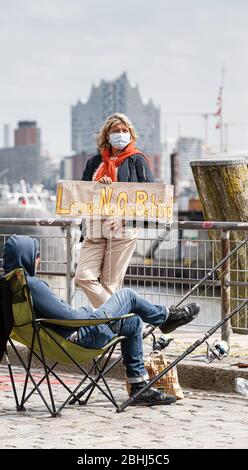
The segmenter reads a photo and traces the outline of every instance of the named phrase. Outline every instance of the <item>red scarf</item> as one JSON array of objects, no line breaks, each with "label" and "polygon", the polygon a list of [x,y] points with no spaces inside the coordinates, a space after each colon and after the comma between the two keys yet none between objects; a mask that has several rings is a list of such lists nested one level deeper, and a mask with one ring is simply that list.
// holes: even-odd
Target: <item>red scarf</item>
[{"label": "red scarf", "polygon": [[120,166],[123,162],[125,160],[135,154],[139,154],[143,155],[146,160],[147,160],[146,156],[136,148],[135,149],[134,143],[130,143],[118,156],[115,160],[110,160],[111,155],[110,149],[106,148],[101,151],[102,163],[97,170],[94,177],[94,181],[98,181],[104,176],[109,176],[113,182],[117,180],[117,172],[116,168]]}]

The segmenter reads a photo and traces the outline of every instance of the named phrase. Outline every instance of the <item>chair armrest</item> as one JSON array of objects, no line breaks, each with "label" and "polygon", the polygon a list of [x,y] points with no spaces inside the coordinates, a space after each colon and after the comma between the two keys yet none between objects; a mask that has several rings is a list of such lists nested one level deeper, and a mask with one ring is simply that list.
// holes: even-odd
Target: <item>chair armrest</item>
[{"label": "chair armrest", "polygon": [[121,320],[129,318],[135,316],[135,314],[131,313],[120,317],[101,319],[78,319],[74,320],[56,319],[39,318],[34,320],[36,322],[49,325],[49,324],[56,325],[64,327],[76,328],[88,326],[93,326],[97,325],[110,323],[117,320]]}]

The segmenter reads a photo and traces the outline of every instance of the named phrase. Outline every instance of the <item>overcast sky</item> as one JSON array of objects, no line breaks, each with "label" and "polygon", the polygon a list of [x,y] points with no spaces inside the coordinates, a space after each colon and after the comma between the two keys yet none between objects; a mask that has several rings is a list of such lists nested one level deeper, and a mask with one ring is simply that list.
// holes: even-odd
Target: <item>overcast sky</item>
[{"label": "overcast sky", "polygon": [[[71,153],[70,126],[70,106],[80,98],[83,102],[88,99],[92,84],[99,85],[101,79],[113,80],[126,71],[131,85],[138,83],[143,101],[147,101],[151,97],[156,105],[160,106],[163,119],[162,132],[174,138],[179,135],[204,137],[204,119],[199,116],[173,116],[164,114],[169,112],[188,113],[215,112],[223,64],[225,68],[225,78],[223,100],[224,121],[228,123],[229,150],[248,149],[248,0],[154,0],[150,2],[142,0],[128,0],[121,2],[114,0],[0,0],[0,49],[1,53],[0,94],[0,145],[3,146],[2,129],[4,124],[9,123],[13,130],[18,120],[37,120],[42,130],[43,142],[52,154],[59,156]],[[209,118],[209,143],[216,146],[219,142],[219,133],[215,128],[217,118]]]}]

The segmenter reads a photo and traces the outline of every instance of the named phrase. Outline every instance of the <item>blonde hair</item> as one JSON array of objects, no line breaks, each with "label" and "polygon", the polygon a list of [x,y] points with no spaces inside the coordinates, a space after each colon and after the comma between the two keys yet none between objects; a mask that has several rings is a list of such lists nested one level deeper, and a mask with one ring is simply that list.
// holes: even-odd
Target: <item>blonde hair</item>
[{"label": "blonde hair", "polygon": [[106,119],[96,138],[97,144],[98,149],[101,150],[105,148],[110,148],[111,146],[108,140],[108,134],[110,130],[111,127],[118,124],[124,124],[128,128],[131,135],[132,141],[135,142],[137,138],[137,135],[135,131],[134,127],[132,123],[126,115],[122,113],[114,113]]}]

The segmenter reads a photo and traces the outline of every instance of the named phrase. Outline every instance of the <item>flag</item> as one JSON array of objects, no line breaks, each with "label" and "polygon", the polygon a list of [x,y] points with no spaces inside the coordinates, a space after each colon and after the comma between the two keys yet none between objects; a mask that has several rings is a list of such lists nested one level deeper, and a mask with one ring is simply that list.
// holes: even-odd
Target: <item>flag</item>
[{"label": "flag", "polygon": [[217,99],[217,103],[216,103],[218,107],[217,111],[214,114],[214,116],[219,117],[218,123],[217,121],[215,128],[218,129],[220,129],[222,126],[221,120],[222,108],[222,86],[220,86],[219,89],[219,93]]},{"label": "flag", "polygon": [[220,116],[221,114],[221,110],[222,110],[220,106],[216,113],[214,113],[214,116]]}]

